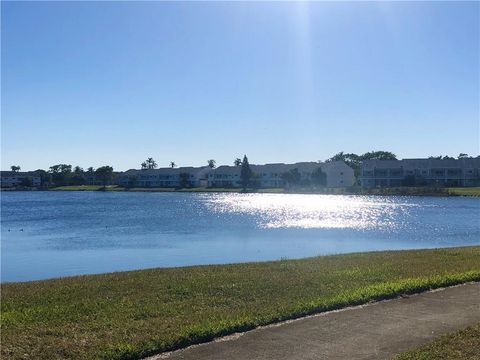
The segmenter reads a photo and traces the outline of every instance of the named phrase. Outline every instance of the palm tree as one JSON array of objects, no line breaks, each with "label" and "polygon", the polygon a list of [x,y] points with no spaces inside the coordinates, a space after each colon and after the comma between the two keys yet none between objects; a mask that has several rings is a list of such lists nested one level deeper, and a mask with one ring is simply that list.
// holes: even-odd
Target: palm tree
[{"label": "palm tree", "polygon": [[153,158],[149,157],[146,161],[142,162],[141,165],[142,170],[150,169],[154,169],[158,167],[157,163]]},{"label": "palm tree", "polygon": [[234,161],[234,166],[238,166],[242,165],[242,160],[240,158],[236,158]]},{"label": "palm tree", "polygon": [[207,161],[209,167],[213,169],[214,168],[216,167],[216,161],[212,159],[211,159]]},{"label": "palm tree", "polygon": [[176,167],[177,166],[175,162],[171,161],[173,162],[170,162],[170,166],[172,169]]},{"label": "palm tree", "polygon": [[156,162],[153,158],[149,157],[151,158],[146,159],[148,160],[146,161],[149,169],[154,169],[158,167],[157,163]]}]

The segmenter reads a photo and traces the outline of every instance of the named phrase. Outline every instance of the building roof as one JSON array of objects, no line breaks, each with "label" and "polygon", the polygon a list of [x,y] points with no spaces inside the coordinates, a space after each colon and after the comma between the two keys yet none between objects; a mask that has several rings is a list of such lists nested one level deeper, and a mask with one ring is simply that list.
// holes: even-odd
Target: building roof
[{"label": "building roof", "polygon": [[0,171],[0,176],[3,177],[12,177],[19,176],[23,177],[28,176],[40,176],[40,174],[39,173],[35,171],[23,172],[5,171]]},{"label": "building roof", "polygon": [[[342,161],[336,161],[327,163],[313,162],[299,162],[290,164],[280,163],[274,163],[262,165],[250,164],[251,170],[255,173],[284,173],[296,168],[301,172],[303,171],[308,172],[312,172],[318,168],[326,169],[330,168],[335,167],[353,170],[347,165]],[[241,170],[241,166],[231,166],[223,165],[213,170],[213,173],[221,174],[226,175],[231,175],[240,174]]]},{"label": "building roof", "polygon": [[[241,174],[241,166],[222,165],[213,169],[212,169],[207,166],[203,167],[191,167],[169,168],[148,169],[144,170],[135,169],[131,169],[121,174],[121,176],[129,176],[141,174],[150,175],[176,175],[182,173],[189,173],[201,178],[206,178],[208,174],[237,175]],[[280,163],[271,163],[262,165],[250,164],[251,170],[255,173],[277,173],[281,174],[296,168],[301,172],[311,172],[320,167],[326,169],[334,167],[353,171],[349,166],[342,161],[335,161],[326,163],[316,162],[299,162],[290,164]]]},{"label": "building roof", "polygon": [[169,168],[146,169],[130,169],[120,174],[122,176],[126,176],[142,174],[147,175],[178,175],[182,173],[187,173],[195,175],[201,174],[210,169],[208,166],[203,167],[183,167],[175,168],[167,167]]}]

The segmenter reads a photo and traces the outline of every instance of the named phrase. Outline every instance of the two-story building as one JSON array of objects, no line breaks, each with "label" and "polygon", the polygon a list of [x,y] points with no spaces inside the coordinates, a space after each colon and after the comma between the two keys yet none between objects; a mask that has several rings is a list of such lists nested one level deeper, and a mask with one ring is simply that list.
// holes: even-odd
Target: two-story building
[{"label": "two-story building", "polygon": [[[284,174],[292,170],[296,169],[300,175],[300,182],[307,183],[311,180],[312,175],[319,167],[326,175],[326,187],[348,187],[354,184],[354,170],[341,161],[336,161],[327,163],[313,162],[302,162],[291,164],[277,163],[261,165],[249,165],[254,175],[254,181],[257,182],[258,187],[265,188],[277,188],[285,186]],[[221,166],[208,172],[208,186],[213,187],[241,187],[241,166]]]},{"label": "two-story building", "polygon": [[448,186],[480,186],[480,158],[447,159],[414,159],[392,160],[367,160],[362,162],[360,176],[360,182],[363,187],[369,187],[421,186],[429,185]]},{"label": "two-story building", "polygon": [[39,173],[35,172],[21,172],[5,171],[1,171],[1,187],[9,187],[28,186],[32,186],[36,187],[41,186],[41,177]]},{"label": "two-story building", "polygon": [[170,168],[148,169],[141,170],[131,169],[117,175],[117,185],[125,187],[172,187],[189,186],[194,187],[207,186],[207,174],[211,169],[208,167],[181,167],[179,168]]}]

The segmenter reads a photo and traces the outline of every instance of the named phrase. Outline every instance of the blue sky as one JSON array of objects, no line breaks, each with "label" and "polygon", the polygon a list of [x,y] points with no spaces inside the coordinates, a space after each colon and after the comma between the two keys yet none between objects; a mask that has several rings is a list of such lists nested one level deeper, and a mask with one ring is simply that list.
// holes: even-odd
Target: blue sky
[{"label": "blue sky", "polygon": [[154,157],[161,167],[174,160],[178,165],[204,165],[209,158],[226,165],[246,153],[252,163],[323,160],[340,151],[360,153],[372,150],[390,150],[402,158],[447,154],[455,157],[462,151],[476,156],[479,152],[480,84],[480,2],[273,3],[165,2],[2,2],[1,83],[2,87],[1,130],[2,170],[16,163],[26,170],[45,168],[57,163],[67,163],[84,167],[111,164],[117,171],[137,167],[147,157]]}]

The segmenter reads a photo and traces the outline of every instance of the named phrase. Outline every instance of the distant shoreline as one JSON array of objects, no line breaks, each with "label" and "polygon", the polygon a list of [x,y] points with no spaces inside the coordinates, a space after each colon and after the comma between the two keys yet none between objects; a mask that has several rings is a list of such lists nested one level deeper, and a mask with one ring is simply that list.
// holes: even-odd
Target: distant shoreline
[{"label": "distant shoreline", "polygon": [[267,193],[278,194],[309,194],[332,195],[366,195],[389,196],[443,196],[447,197],[454,196],[480,197],[480,187],[459,187],[449,188],[441,187],[437,188],[427,187],[405,187],[383,188],[323,188],[319,189],[305,188],[286,189],[282,188],[272,188],[250,189],[245,191],[240,188],[210,188],[206,187],[188,188],[158,188],[154,187],[150,188],[126,188],[114,185],[107,186],[105,189],[100,185],[81,185],[77,186],[65,186],[47,189],[27,188],[2,188],[1,191],[106,191],[129,192],[172,192],[183,193],[187,192],[192,193],[256,193],[263,194]]}]

